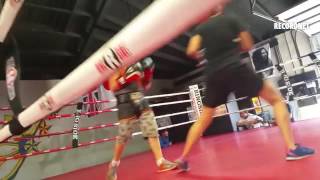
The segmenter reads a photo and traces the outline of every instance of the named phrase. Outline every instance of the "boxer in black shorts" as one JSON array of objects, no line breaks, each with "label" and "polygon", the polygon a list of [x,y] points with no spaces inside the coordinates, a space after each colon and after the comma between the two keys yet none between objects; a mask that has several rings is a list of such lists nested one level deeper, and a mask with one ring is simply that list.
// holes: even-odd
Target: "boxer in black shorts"
[{"label": "boxer in black shorts", "polygon": [[177,161],[179,167],[184,170],[188,170],[188,164],[186,159],[193,145],[200,137],[212,121],[215,114],[215,108],[220,105],[226,103],[228,94],[235,91],[238,95],[251,97],[260,96],[268,102],[273,107],[275,118],[280,129],[284,140],[288,149],[286,160],[294,160],[306,157],[314,153],[315,150],[296,144],[289,124],[289,114],[287,108],[279,91],[268,82],[264,81],[254,73],[252,69],[244,62],[242,62],[241,54],[246,52],[251,49],[253,45],[253,41],[250,34],[239,21],[230,17],[220,14],[199,25],[195,30],[195,34],[190,40],[187,49],[187,55],[197,60],[200,52],[205,52],[204,56],[208,61],[206,68],[206,90],[202,112],[200,116],[190,129],[188,134],[186,143],[182,155]]}]

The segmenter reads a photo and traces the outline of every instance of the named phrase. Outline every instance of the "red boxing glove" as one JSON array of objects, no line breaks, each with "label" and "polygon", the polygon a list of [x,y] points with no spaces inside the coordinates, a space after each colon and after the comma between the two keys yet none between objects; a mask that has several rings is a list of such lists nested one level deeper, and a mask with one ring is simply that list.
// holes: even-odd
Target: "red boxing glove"
[{"label": "red boxing glove", "polygon": [[103,81],[103,85],[105,89],[110,91],[111,89],[109,83],[109,81],[107,79],[104,83]]},{"label": "red boxing glove", "polygon": [[118,89],[120,89],[124,86],[131,83],[136,82],[140,82],[142,77],[142,73],[138,71],[133,71],[135,72],[132,72],[121,77],[116,80],[117,85]]},{"label": "red boxing glove", "polygon": [[[124,77],[125,80],[123,84],[128,84],[136,81],[140,81],[142,79],[143,75],[142,73],[138,71],[135,71],[131,73],[126,75],[125,79]],[[121,80],[123,78],[119,78],[119,82],[122,83]]]},{"label": "red boxing glove", "polygon": [[[112,80],[112,77],[109,81],[105,81],[103,84],[105,89],[109,90],[116,91],[120,89],[126,85],[132,83],[138,83],[138,84],[143,86],[145,90],[146,89],[149,89],[148,86],[150,87],[151,85],[151,81],[153,76],[154,68],[152,61],[151,59],[151,63],[147,58],[147,60],[140,62],[137,63],[129,67],[122,73],[120,73],[120,77],[117,78]],[[110,80],[111,80],[112,83],[110,85]]]},{"label": "red boxing glove", "polygon": [[116,91],[120,89],[124,86],[131,83],[136,82],[140,82],[143,76],[143,73],[134,69],[129,69],[131,70],[126,72],[126,73],[119,77],[115,79],[112,78],[104,82],[103,85],[106,90]]}]

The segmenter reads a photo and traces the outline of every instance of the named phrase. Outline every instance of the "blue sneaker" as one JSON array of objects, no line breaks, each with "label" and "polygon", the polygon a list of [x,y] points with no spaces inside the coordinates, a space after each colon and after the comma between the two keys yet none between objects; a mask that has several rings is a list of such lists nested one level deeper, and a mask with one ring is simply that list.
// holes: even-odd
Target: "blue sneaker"
[{"label": "blue sneaker", "polygon": [[286,160],[297,160],[305,158],[314,154],[316,152],[312,149],[307,147],[304,147],[298,144],[296,144],[296,149],[292,150],[290,150],[287,154]]},{"label": "blue sneaker", "polygon": [[180,170],[185,171],[189,171],[190,170],[189,165],[187,160],[183,159],[179,159],[175,161],[177,164],[177,166]]}]

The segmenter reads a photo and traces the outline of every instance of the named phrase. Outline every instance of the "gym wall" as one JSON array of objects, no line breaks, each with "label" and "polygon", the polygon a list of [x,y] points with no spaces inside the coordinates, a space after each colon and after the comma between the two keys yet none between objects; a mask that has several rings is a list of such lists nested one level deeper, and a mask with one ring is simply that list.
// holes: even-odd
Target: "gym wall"
[{"label": "gym wall", "polygon": [[[299,31],[287,31],[287,32],[277,35],[276,38],[278,42],[279,49],[282,62],[286,62],[296,58],[310,53],[316,50],[312,46],[310,37],[304,33]],[[290,77],[301,74],[301,73],[311,71],[315,71],[317,76],[319,76],[319,70],[315,66],[311,66],[300,70],[292,71],[293,69],[312,63],[312,61],[308,56],[300,59],[302,61],[296,61],[285,66],[287,72]],[[275,50],[271,49],[272,56],[271,59],[273,62],[273,64],[277,64],[277,59],[275,56]],[[295,109],[293,112],[294,119],[300,119],[299,110]],[[272,78],[272,82],[277,86],[279,78]],[[297,102],[291,102],[291,107],[298,108]],[[267,107],[263,110],[268,110],[272,112],[271,107]],[[263,105],[267,104],[261,99]],[[294,42],[296,42],[296,47],[294,46]],[[275,74],[278,74],[277,70]]]}]

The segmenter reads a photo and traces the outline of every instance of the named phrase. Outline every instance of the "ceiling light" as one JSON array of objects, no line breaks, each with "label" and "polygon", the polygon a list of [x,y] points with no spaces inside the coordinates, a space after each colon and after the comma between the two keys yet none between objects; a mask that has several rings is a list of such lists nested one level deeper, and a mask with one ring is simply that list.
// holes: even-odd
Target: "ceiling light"
[{"label": "ceiling light", "polygon": [[291,18],[288,19],[289,22],[301,22],[307,20],[307,19],[317,15],[319,15],[320,11],[320,4],[317,6],[313,6],[315,7],[301,14],[296,14],[295,17]]},{"label": "ceiling light", "polygon": [[294,16],[311,8],[320,4],[320,1],[318,0],[309,0],[307,1],[302,3],[282,13],[276,16],[281,20],[284,21]]}]

